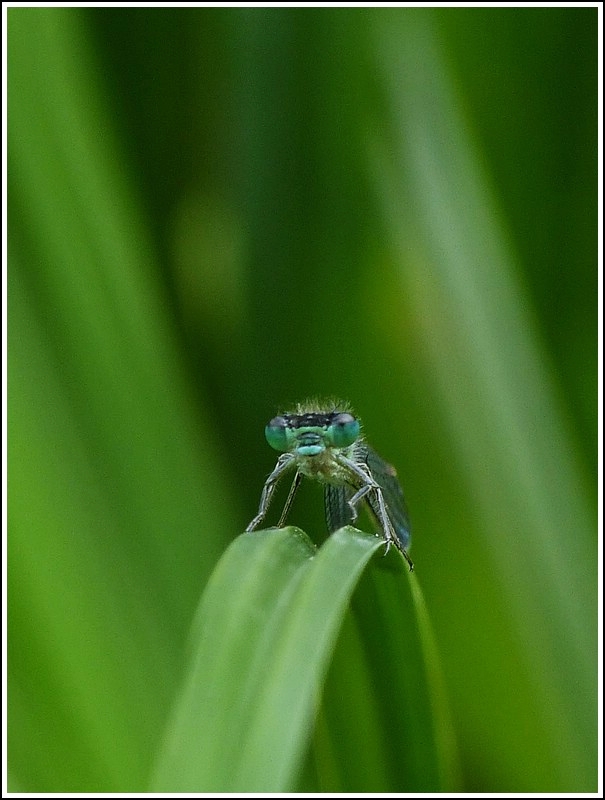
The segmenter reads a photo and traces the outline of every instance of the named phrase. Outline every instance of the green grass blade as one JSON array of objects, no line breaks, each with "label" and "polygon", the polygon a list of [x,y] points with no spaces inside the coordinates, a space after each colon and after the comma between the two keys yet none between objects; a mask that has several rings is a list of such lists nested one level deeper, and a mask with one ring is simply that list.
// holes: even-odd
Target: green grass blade
[{"label": "green grass blade", "polygon": [[142,791],[157,735],[169,707],[180,646],[198,596],[198,587],[222,549],[221,539],[231,530],[229,491],[221,479],[215,439],[193,397],[158,276],[157,261],[111,123],[81,14],[77,10],[14,8],[9,11],[11,120],[8,146],[11,204],[8,284],[11,333],[9,372],[8,590],[10,765],[15,778],[30,792]]},{"label": "green grass blade", "polygon": [[[288,791],[295,785],[308,745],[322,681],[355,586],[373,554],[382,548],[381,540],[348,527],[332,535],[317,553],[297,529],[269,530],[241,537],[230,547],[216,569],[206,589],[192,635],[193,653],[165,740],[152,788],[156,791]],[[407,587],[406,570],[401,565],[394,574],[397,582]],[[429,695],[426,678],[414,692]],[[408,613],[413,616],[411,591],[406,587]],[[416,637],[416,663],[424,660]],[[431,718],[430,701],[418,700]],[[431,749],[435,740],[433,733],[422,747]],[[396,695],[400,687],[393,682],[392,693]]]},{"label": "green grass blade", "polygon": [[[314,740],[313,760],[324,790],[336,792],[410,792],[453,791],[460,785],[455,751],[453,729],[431,626],[416,572],[405,576],[406,569],[399,559],[376,559],[362,577],[353,599],[352,612],[346,619],[327,678],[322,709]],[[348,702],[349,697],[355,697],[355,703]]]},{"label": "green grass blade", "polygon": [[[393,121],[394,160],[385,159],[378,179],[400,265],[401,290],[424,323],[419,331],[429,377],[484,537],[484,545],[520,650],[518,673],[530,676],[514,725],[494,725],[474,687],[476,663],[458,674],[458,692],[465,715],[471,711],[495,752],[506,752],[509,774],[527,775],[535,788],[549,786],[558,791],[590,790],[596,776],[596,640],[597,560],[594,511],[585,472],[561,404],[557,380],[536,328],[534,315],[504,228],[498,217],[497,201],[456,96],[430,15],[416,15],[398,29],[383,17],[376,29],[384,81]],[[492,609],[486,604],[484,622],[490,652],[502,649],[501,630],[491,625]],[[548,733],[538,754],[532,752],[536,734],[528,734],[536,720]],[[495,685],[486,691],[495,697],[500,689]],[[508,746],[516,739],[519,752]]]}]

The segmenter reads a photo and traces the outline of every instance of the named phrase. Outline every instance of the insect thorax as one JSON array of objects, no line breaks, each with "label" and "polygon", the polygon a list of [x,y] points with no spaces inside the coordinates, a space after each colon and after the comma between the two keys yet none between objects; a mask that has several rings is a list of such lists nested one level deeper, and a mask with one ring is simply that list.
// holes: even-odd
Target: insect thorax
[{"label": "insect thorax", "polygon": [[337,457],[337,452],[351,459],[354,446],[341,450],[335,450],[331,448],[327,448],[318,454],[310,456],[295,454],[298,471],[304,476],[322,483],[337,485],[356,483],[355,477]]}]

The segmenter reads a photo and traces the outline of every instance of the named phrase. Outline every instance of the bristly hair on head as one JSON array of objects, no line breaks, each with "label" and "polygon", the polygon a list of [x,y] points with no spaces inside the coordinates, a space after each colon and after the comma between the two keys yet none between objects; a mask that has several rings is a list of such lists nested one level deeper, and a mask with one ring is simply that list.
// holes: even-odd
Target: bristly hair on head
[{"label": "bristly hair on head", "polygon": [[320,399],[315,397],[308,399],[301,403],[297,403],[294,411],[286,412],[299,415],[317,412],[320,413],[327,413],[342,412],[354,414],[349,403],[334,397]]}]

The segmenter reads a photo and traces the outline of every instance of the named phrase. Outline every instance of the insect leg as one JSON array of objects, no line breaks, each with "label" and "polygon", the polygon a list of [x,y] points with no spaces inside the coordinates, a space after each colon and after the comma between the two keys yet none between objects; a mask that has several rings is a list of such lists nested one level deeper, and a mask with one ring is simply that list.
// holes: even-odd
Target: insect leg
[{"label": "insect leg", "polygon": [[388,551],[391,543],[394,543],[405,559],[408,565],[410,572],[414,570],[414,565],[407,552],[400,541],[394,530],[388,515],[386,506],[381,488],[377,485],[374,489],[375,497],[378,506],[379,514],[379,521],[383,529],[387,545],[385,552],[385,556]]},{"label": "insect leg", "polygon": [[277,527],[283,527],[298,488],[302,479],[301,474],[297,471],[293,481],[283,510],[278,523]]},{"label": "insect leg", "polygon": [[378,485],[373,479],[369,470],[365,464],[358,464],[349,458],[342,456],[339,460],[342,465],[355,475],[361,485],[348,501],[348,504],[351,510],[351,521],[353,521],[358,517],[356,505],[370,492],[374,489],[379,489]]},{"label": "insect leg", "polygon": [[278,459],[276,466],[265,482],[261,495],[258,513],[245,530],[247,533],[253,531],[263,520],[267,512],[275,490],[279,481],[284,474],[286,472],[294,466],[294,457],[289,453],[284,453]]},{"label": "insect leg", "polygon": [[368,496],[368,502],[377,517],[386,542],[386,555],[392,542],[402,554],[408,564],[410,571],[413,571],[413,563],[397,537],[389,518],[386,505],[381,487],[373,478],[370,469],[364,464],[358,464],[347,458],[343,458],[341,462],[360,479],[362,485],[349,501],[354,520],[357,515],[356,505],[369,494],[373,493],[373,503]]},{"label": "insect leg", "polygon": [[355,521],[358,515],[356,506],[365,496],[375,488],[375,485],[371,483],[366,483],[348,500],[348,504],[351,510],[351,522]]}]

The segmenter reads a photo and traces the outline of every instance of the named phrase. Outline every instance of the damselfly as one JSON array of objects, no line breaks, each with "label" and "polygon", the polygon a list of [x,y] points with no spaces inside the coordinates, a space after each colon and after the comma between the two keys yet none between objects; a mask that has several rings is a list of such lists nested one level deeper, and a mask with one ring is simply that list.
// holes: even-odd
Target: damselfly
[{"label": "damselfly", "polygon": [[384,538],[388,549],[393,542],[413,570],[413,564],[407,553],[411,536],[406,506],[395,468],[383,460],[365,441],[361,433],[360,421],[344,406],[330,404],[323,408],[314,402],[297,406],[296,411],[275,416],[265,428],[265,436],[270,446],[281,453],[274,469],[268,477],[262,491],[258,513],[245,530],[250,533],[263,522],[280,479],[287,473],[295,471],[294,479],[278,524],[283,526],[303,476],[324,483],[324,499],[327,526],[330,533],[357,520],[359,503],[364,501]]}]

